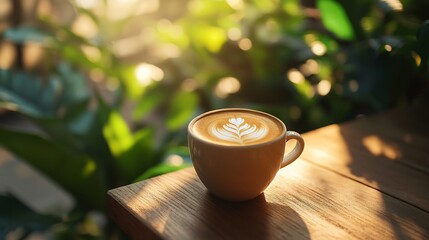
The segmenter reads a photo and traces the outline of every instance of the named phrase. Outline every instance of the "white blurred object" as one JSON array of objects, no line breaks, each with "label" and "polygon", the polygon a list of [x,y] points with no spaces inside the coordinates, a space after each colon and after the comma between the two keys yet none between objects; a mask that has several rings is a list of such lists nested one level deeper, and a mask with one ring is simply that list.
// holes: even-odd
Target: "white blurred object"
[{"label": "white blurred object", "polygon": [[15,157],[4,149],[0,147],[0,195],[9,194],[15,197],[28,207],[34,211],[41,214],[48,214],[62,216],[71,210],[74,206],[75,202],[72,196],[41,173],[24,162]]}]

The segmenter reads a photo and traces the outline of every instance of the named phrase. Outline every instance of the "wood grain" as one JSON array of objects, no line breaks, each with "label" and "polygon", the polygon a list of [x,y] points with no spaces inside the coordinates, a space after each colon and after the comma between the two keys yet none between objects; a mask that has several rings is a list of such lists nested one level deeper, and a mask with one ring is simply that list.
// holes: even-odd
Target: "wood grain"
[{"label": "wood grain", "polygon": [[143,239],[148,236],[166,239],[351,239],[390,239],[401,237],[421,239],[429,237],[427,230],[429,226],[429,214],[424,212],[373,189],[314,165],[303,161],[299,161],[281,171],[265,193],[256,199],[242,203],[227,202],[211,196],[197,178],[193,169],[188,169],[112,190],[108,193],[111,204],[110,213],[120,226],[135,239]]},{"label": "wood grain", "polygon": [[[319,129],[304,135],[306,143],[306,148],[301,158],[351,178],[396,197],[401,199],[429,212],[429,192],[426,185],[429,181],[429,140],[420,142],[420,147],[411,144],[394,142],[388,137],[382,133],[374,132],[364,132],[354,127],[355,123],[343,125],[333,125]],[[363,125],[357,121],[356,123]]]},{"label": "wood grain", "polygon": [[410,109],[405,110],[389,112],[376,116],[338,125],[333,125],[304,134],[306,148],[300,159],[278,172],[277,176],[265,192],[257,198],[250,201],[238,203],[223,201],[209,194],[198,178],[193,168],[186,169],[108,191],[109,207],[109,214],[116,223],[134,239],[429,239],[429,192],[426,187],[429,180],[429,114]]}]

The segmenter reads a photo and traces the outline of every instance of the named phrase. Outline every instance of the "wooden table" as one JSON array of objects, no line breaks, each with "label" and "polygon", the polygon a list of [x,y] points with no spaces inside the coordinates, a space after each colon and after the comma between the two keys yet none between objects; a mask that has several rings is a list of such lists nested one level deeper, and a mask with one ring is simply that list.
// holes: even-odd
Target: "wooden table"
[{"label": "wooden table", "polygon": [[135,239],[333,239],[429,239],[429,111],[419,108],[402,109],[342,124],[331,125],[305,134],[306,148],[300,159],[278,172],[276,178],[264,193],[254,200],[240,203],[226,202],[210,195],[199,180],[193,168],[183,170],[111,190],[108,192],[110,216],[125,232]]}]

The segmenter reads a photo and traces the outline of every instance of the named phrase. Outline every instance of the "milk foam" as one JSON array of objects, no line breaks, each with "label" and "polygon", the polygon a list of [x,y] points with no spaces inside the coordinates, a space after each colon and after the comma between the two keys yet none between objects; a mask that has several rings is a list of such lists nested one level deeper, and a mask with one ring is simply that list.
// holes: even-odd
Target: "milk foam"
[{"label": "milk foam", "polygon": [[232,142],[238,143],[243,145],[249,143],[256,141],[266,136],[269,130],[267,126],[262,123],[258,128],[255,124],[251,125],[245,122],[243,118],[240,117],[236,118],[230,118],[226,124],[224,124],[220,127],[218,126],[219,124],[214,123],[209,126],[208,130],[211,135],[219,139]]},{"label": "milk foam", "polygon": [[236,111],[229,111],[217,112],[204,116],[196,121],[192,127],[194,133],[201,138],[208,141],[225,145],[248,145],[261,143],[269,141],[274,138],[278,137],[283,131],[283,125],[273,118],[266,115],[255,112],[235,110]]}]

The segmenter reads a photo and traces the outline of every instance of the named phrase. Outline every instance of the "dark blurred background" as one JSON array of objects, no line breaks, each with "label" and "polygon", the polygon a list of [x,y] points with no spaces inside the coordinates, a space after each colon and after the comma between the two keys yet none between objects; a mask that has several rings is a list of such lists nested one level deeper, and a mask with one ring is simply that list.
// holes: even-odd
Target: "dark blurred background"
[{"label": "dark blurred background", "polygon": [[[77,0],[71,1],[49,0],[0,0],[0,150],[0,182],[0,235],[0,239],[42,238],[69,239],[115,239],[126,237],[109,220],[105,212],[105,194],[108,189],[179,169],[191,165],[186,145],[186,126],[191,119],[202,112],[222,107],[245,107],[268,112],[282,119],[290,129],[303,133],[329,124],[342,122],[394,108],[398,108],[429,101],[429,2],[418,0],[220,0]],[[40,196],[44,189],[28,195],[16,184],[24,175],[11,162],[14,158],[57,187],[56,199],[62,207],[51,208]],[[29,196],[34,196],[47,206],[40,208]],[[37,184],[27,180],[22,185]]]}]

